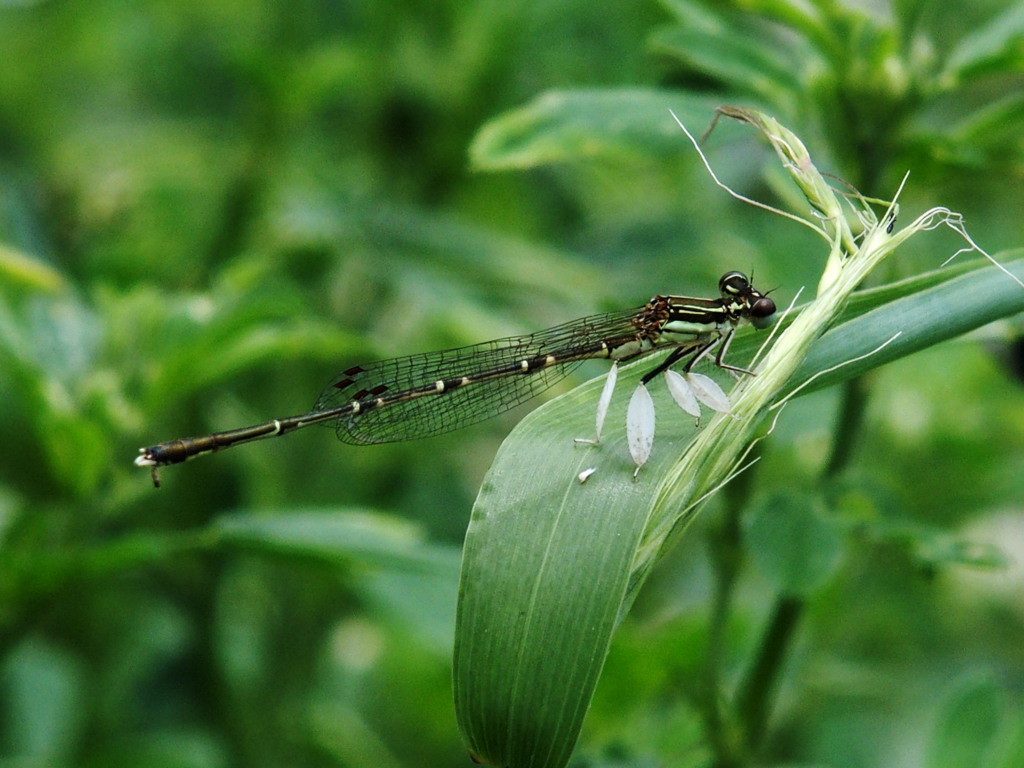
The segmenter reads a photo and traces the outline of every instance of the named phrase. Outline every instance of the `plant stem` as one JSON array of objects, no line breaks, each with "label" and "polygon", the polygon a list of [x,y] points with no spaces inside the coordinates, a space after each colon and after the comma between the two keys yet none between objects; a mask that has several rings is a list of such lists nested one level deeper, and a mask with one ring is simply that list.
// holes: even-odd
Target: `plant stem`
[{"label": "plant stem", "polygon": [[[736,709],[746,753],[755,753],[763,739],[782,667],[806,604],[804,598],[784,595],[777,598],[757,656],[740,690]],[[870,391],[869,383],[863,376],[849,381],[844,387],[829,457],[822,471],[822,479],[827,480],[839,474],[850,462],[865,413]]]},{"label": "plant stem", "polygon": [[708,737],[715,755],[715,768],[730,768],[736,765],[739,751],[732,719],[723,714],[722,674],[727,627],[737,582],[745,561],[741,527],[741,510],[747,508],[753,492],[756,469],[751,468],[734,479],[725,489],[726,508],[720,522],[709,529],[707,536],[707,544],[713,575],[713,591],[704,674],[703,705]]},{"label": "plant stem", "polygon": [[754,663],[740,689],[737,699],[737,716],[742,729],[744,745],[748,754],[756,751],[763,739],[785,657],[805,606],[804,600],[796,597],[782,596],[776,601],[770,621]]},{"label": "plant stem", "polygon": [[871,388],[864,377],[858,377],[843,384],[839,410],[830,454],[822,472],[823,480],[834,478],[849,464],[861,429]]},{"label": "plant stem", "polygon": [[730,730],[722,711],[722,675],[726,630],[736,584],[743,560],[739,511],[742,506],[729,503],[721,523],[708,532],[707,541],[713,574],[713,592],[705,661],[702,700],[708,737],[716,757],[716,766],[730,765],[734,747],[729,735]]}]

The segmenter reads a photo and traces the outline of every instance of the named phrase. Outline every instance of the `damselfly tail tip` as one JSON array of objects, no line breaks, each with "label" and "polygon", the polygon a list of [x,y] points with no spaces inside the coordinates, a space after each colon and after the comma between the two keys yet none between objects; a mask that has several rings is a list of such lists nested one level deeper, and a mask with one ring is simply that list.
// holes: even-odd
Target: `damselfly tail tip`
[{"label": "damselfly tail tip", "polygon": [[154,488],[160,488],[159,469],[163,464],[154,456],[152,448],[139,448],[139,454],[134,461],[135,465],[141,467],[148,467],[150,470]]},{"label": "damselfly tail tip", "polygon": [[139,455],[135,458],[134,462],[136,466],[145,467],[154,467],[157,465],[157,461],[153,457],[148,448],[139,448]]},{"label": "damselfly tail tip", "polygon": [[135,458],[134,462],[136,466],[150,468],[151,476],[154,488],[160,488],[159,472],[160,462],[155,459],[150,448],[139,448],[139,455]]}]

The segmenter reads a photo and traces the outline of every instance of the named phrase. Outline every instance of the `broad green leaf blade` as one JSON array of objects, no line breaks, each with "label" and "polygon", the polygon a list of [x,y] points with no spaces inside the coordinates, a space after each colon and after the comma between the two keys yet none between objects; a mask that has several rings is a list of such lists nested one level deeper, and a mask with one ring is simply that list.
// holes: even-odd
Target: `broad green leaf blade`
[{"label": "broad green leaf blade", "polygon": [[965,157],[978,157],[980,150],[999,153],[1004,159],[1010,152],[1012,157],[1020,155],[1021,124],[1024,120],[1024,93],[1014,89],[1004,96],[981,107],[972,109],[958,119],[948,118],[946,144],[959,149]]},{"label": "broad green leaf blade", "polygon": [[[877,289],[879,294],[892,297],[901,292],[905,294],[858,316],[854,316],[826,333],[815,344],[790,381],[794,388],[810,381],[807,391],[814,391],[854,377],[874,368],[1002,318],[1024,311],[1024,289],[996,267],[979,263],[977,268],[921,290],[915,288],[932,282],[933,276],[942,277],[942,270],[892,286]],[[1024,279],[1024,259],[1017,258],[1002,265],[1019,279]],[[874,290],[864,293],[856,303],[858,310],[869,308]]]},{"label": "broad green leaf blade", "polygon": [[209,528],[207,540],[223,549],[239,549],[272,558],[289,558],[311,561],[342,569],[347,574],[346,583],[372,605],[375,615],[388,615],[409,626],[419,639],[420,644],[444,656],[449,652],[454,616],[453,603],[460,559],[458,548],[425,542],[423,528],[408,521],[370,510],[346,507],[242,514],[217,519]]},{"label": "broad green leaf blade", "polygon": [[346,588],[359,596],[376,617],[388,616],[392,622],[408,627],[420,646],[443,656],[450,652],[455,618],[455,597],[459,574],[460,553],[457,547],[428,543],[421,525],[369,509],[350,508],[324,509],[296,509],[231,515],[216,519],[202,535],[207,545],[230,551],[241,550],[269,559],[296,559],[326,565],[343,573]]},{"label": "broad green leaf blade", "polygon": [[974,679],[961,684],[943,707],[928,749],[927,768],[972,768],[991,764],[994,754],[994,744],[1005,715],[1005,706],[1002,689],[989,679]]},{"label": "broad green leaf blade", "polygon": [[719,27],[713,36],[701,29],[677,25],[660,30],[652,36],[651,43],[655,50],[671,55],[691,68],[719,81],[731,91],[755,95],[778,108],[793,101],[795,89],[801,81],[799,75],[801,68],[779,53],[777,48],[765,46],[761,41],[753,42],[750,37],[737,30]]},{"label": "broad green leaf blade", "polygon": [[4,663],[4,702],[8,723],[5,729],[6,750],[17,755],[12,761],[27,764],[65,763],[74,761],[76,737],[85,727],[84,705],[88,699],[89,679],[84,662],[77,655],[45,638],[24,638],[6,651]]},{"label": "broad green leaf blade", "polygon": [[[973,541],[940,528],[897,519],[880,518],[871,520],[867,528],[873,538],[904,549],[922,571],[933,572],[956,565],[979,569],[1001,569],[1007,566],[1007,558],[997,544]],[[860,521],[852,521],[852,525],[861,525]]]},{"label": "broad green leaf blade", "polygon": [[428,546],[423,540],[422,532],[418,527],[403,520],[364,510],[313,509],[302,511],[290,511],[286,514],[260,514],[238,515],[220,519],[211,526],[210,532],[221,546],[231,546],[273,555],[287,555],[323,561],[333,564],[351,564],[372,565],[392,570],[406,570],[424,572],[451,572],[457,562],[454,553],[445,548]]},{"label": "broad green leaf blade", "polygon": [[10,288],[19,288],[53,294],[66,288],[65,277],[61,272],[20,250],[0,244],[0,281]]},{"label": "broad green leaf blade", "polygon": [[1006,721],[1004,744],[997,757],[992,764],[994,768],[1017,768],[1024,764],[1024,715],[1018,710],[1011,715],[1007,714]]},{"label": "broad green leaf blade", "polygon": [[[752,29],[751,19],[760,16],[790,28],[799,34],[798,38],[788,35],[786,41],[788,46],[800,45],[803,50],[793,56],[793,61],[808,63],[814,53],[804,43],[812,44],[817,51],[828,52],[834,57],[836,44],[830,26],[834,9],[816,4],[803,3],[798,0],[747,0],[741,8],[727,9],[720,5],[712,10],[707,3],[696,3],[689,0],[661,0],[662,4],[682,23],[710,37],[716,36],[721,30],[733,27],[738,22],[747,26],[743,32],[732,31],[730,35],[743,37],[744,47],[750,46],[749,40],[760,38],[770,29],[767,25],[758,25]],[[782,48],[782,44],[775,38],[767,41],[762,40],[760,47],[765,50]]]},{"label": "broad green leaf blade", "polygon": [[245,322],[243,317],[231,317],[207,327],[199,328],[191,340],[176,346],[165,354],[158,370],[151,381],[147,397],[150,409],[156,411],[235,378],[242,372],[270,364],[279,364],[283,361],[321,356],[325,350],[337,350],[339,358],[349,356],[362,347],[355,337],[324,322],[298,319],[285,329],[271,323],[253,322],[244,331],[235,327],[235,323]]},{"label": "broad green leaf blade", "polygon": [[801,33],[805,39],[814,43],[822,51],[832,50],[835,46],[834,35],[829,25],[833,20],[830,15],[840,12],[836,8],[824,5],[804,3],[799,0],[750,0],[746,7],[751,12],[785,25]]},{"label": "broad green leaf blade", "polygon": [[470,148],[471,162],[477,169],[492,170],[519,169],[596,157],[649,157],[653,155],[679,155],[681,146],[679,128],[669,116],[670,109],[686,124],[699,125],[707,123],[721,99],[676,92],[639,89],[602,90],[553,91],[544,94],[525,106],[509,112],[489,122],[479,131]]},{"label": "broad green leaf blade", "polygon": [[1024,3],[1018,1],[996,15],[985,24],[973,30],[958,43],[949,55],[942,78],[948,88],[968,79],[1008,68],[1019,68],[1021,51],[1024,46]]},{"label": "broad green leaf blade", "polygon": [[[604,378],[596,379],[531,413],[504,443],[481,490],[471,518],[464,555],[454,661],[456,709],[470,751],[487,765],[533,768],[565,765],[573,748],[627,593],[633,556],[646,520],[646,509],[659,476],[694,422],[669,400],[659,377],[656,396],[659,434],[653,455],[635,482],[624,433],[625,403],[645,368],[633,364],[619,377],[618,390],[604,431],[610,436],[598,446],[574,445],[573,438],[593,436],[593,417]],[[582,485],[576,477],[587,468],[597,469]]]}]

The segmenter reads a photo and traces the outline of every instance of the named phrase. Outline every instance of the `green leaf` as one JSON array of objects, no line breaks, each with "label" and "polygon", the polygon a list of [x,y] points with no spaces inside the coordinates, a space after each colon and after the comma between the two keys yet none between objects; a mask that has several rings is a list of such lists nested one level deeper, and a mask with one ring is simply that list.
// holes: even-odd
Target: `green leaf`
[{"label": "green leaf", "polygon": [[941,131],[923,132],[916,140],[920,142],[922,149],[943,158],[946,164],[958,163],[965,166],[979,169],[992,168],[994,162],[1006,173],[1012,173],[1014,168],[1019,168],[1024,154],[1024,94],[1018,89],[1012,89],[1004,96],[981,106],[971,108],[957,117],[951,114],[944,116]]},{"label": "green leaf", "polygon": [[[860,294],[851,303],[855,315],[826,333],[815,344],[790,381],[794,387],[807,384],[807,391],[814,391],[857,376],[879,366],[965,333],[988,323],[1024,310],[1024,289],[1003,272],[986,262],[979,261],[961,266],[966,272],[945,272],[951,278],[935,284],[945,276],[941,270]],[[1024,279],[1024,258],[1002,262],[1004,267],[1019,279]],[[883,299],[890,299],[872,309],[872,305]]]},{"label": "green leaf", "polygon": [[788,596],[801,597],[809,595],[822,586],[835,570],[842,548],[841,530],[837,523],[822,516],[814,499],[804,494],[780,492],[760,503],[747,520],[746,540],[760,570],[773,583],[777,590]]},{"label": "green leaf", "polygon": [[[456,711],[471,752],[486,764],[522,768],[564,765],[571,753],[625,599],[633,556],[642,533],[659,463],[672,460],[671,440],[651,458],[654,471],[644,471],[634,483],[622,432],[597,447],[574,447],[572,439],[593,433],[593,413],[601,380],[587,384],[533,412],[504,443],[482,487],[470,523],[464,555],[454,661]],[[609,414],[609,424],[623,424],[625,407],[620,398]],[[627,391],[641,373],[634,365],[631,376],[620,376],[620,392]],[[598,469],[583,485],[576,478],[586,468]],[[688,422],[681,412],[673,415],[678,426]],[[666,430],[679,438],[680,428]]]},{"label": "green leaf", "polygon": [[553,91],[544,94],[525,106],[507,113],[489,122],[479,131],[469,150],[474,168],[486,170],[519,169],[596,157],[647,157],[661,155],[678,155],[680,151],[680,130],[668,114],[671,109],[686,124],[701,125],[708,121],[721,99],[676,92],[638,89]]},{"label": "green leaf", "polygon": [[105,425],[101,425],[77,412],[63,412],[54,409],[38,416],[40,428],[40,441],[45,450],[53,476],[78,495],[84,497],[94,494],[112,461],[112,447],[106,434]]},{"label": "green leaf", "polygon": [[692,69],[717,80],[732,91],[759,96],[778,110],[792,101],[801,81],[799,74],[806,61],[800,64],[779,53],[779,48],[767,46],[739,30],[718,26],[712,31],[701,28],[677,25],[662,29],[652,36],[651,43],[655,50],[671,55]]},{"label": "green leaf", "polygon": [[11,287],[18,287],[48,293],[56,293],[67,288],[63,274],[40,261],[19,250],[0,244],[0,281]]},{"label": "green leaf", "polygon": [[923,570],[934,571],[952,566],[993,569],[1006,567],[1008,560],[996,545],[968,540],[960,536],[954,535],[945,530],[904,520],[895,520],[882,518],[868,521],[854,520],[853,525],[867,528],[873,538],[891,543],[904,549]]},{"label": "green leaf", "polygon": [[[804,3],[799,0],[746,0],[742,8],[730,9],[720,4],[712,11],[707,5],[683,0],[662,0],[662,4],[684,25],[709,39],[720,38],[735,45],[737,50],[750,51],[752,57],[772,62],[772,69],[781,69],[792,70],[790,88],[802,81],[815,58],[822,57],[834,61],[840,54],[842,46],[836,31],[848,11],[829,5]],[[776,26],[764,23],[766,21],[788,28],[785,38],[776,35]],[[779,52],[786,48],[790,54],[782,59]],[[722,50],[721,55],[728,57],[729,53]],[[683,58],[686,62],[686,51],[682,50]],[[712,48],[712,67],[715,52]]]},{"label": "green leaf", "polygon": [[[4,460],[9,469],[17,466],[38,448],[45,458],[52,478],[69,490],[83,497],[94,493],[109,464],[112,446],[109,437],[109,424],[99,421],[90,409],[96,398],[105,402],[109,392],[102,376],[93,375],[100,335],[98,317],[69,292],[52,296],[38,296],[17,309],[0,301],[0,380],[6,385],[4,407],[30,417],[14,451]],[[37,481],[43,476],[36,466],[31,473],[18,473],[26,480]]]},{"label": "green leaf", "polygon": [[1004,716],[1005,709],[1002,690],[988,678],[963,682],[944,705],[928,748],[926,768],[973,768],[989,765],[993,755],[994,742]]},{"label": "green leaf", "polygon": [[993,762],[994,768],[1017,768],[1024,764],[1024,717],[1018,708],[1007,728],[1006,737],[999,758]]},{"label": "green leaf", "polygon": [[834,23],[840,9],[823,4],[810,4],[794,0],[748,0],[746,7],[751,13],[755,13],[783,24],[801,32],[807,40],[814,41],[823,51],[835,44],[827,23]]},{"label": "green leaf", "polygon": [[1024,50],[1024,3],[1017,2],[962,38],[949,54],[942,77],[948,87],[968,79],[1003,70],[1021,71],[1021,55]]},{"label": "green leaf", "polygon": [[225,517],[215,523],[211,530],[221,544],[269,554],[303,557],[335,564],[350,563],[371,564],[391,569],[433,572],[442,571],[453,572],[458,562],[457,552],[425,544],[419,528],[405,521],[369,511],[325,509],[321,510],[291,511],[278,515],[265,513]]},{"label": "green leaf", "polygon": [[327,350],[339,350],[342,356],[351,355],[353,349],[362,349],[356,337],[320,321],[298,318],[282,329],[279,324],[252,322],[241,327],[235,325],[245,323],[243,318],[229,317],[201,330],[195,337],[165,354],[147,395],[155,410],[173,404],[224,382],[229,382],[244,371],[296,359],[315,359]]},{"label": "green leaf", "polygon": [[374,605],[376,613],[390,616],[397,622],[408,624],[422,645],[444,655],[449,654],[454,615],[454,597],[461,554],[456,547],[425,543],[422,528],[408,521],[372,511],[356,509],[313,509],[275,513],[255,513],[221,518],[211,526],[212,540],[223,547],[242,550],[273,558],[294,558],[349,569],[348,586],[362,595],[363,600]]},{"label": "green leaf", "polygon": [[86,726],[83,703],[87,689],[87,674],[83,664],[64,648],[58,647],[38,638],[29,637],[5,654],[3,666],[7,753],[19,756],[14,759],[27,765],[69,761],[73,759],[75,739]]}]

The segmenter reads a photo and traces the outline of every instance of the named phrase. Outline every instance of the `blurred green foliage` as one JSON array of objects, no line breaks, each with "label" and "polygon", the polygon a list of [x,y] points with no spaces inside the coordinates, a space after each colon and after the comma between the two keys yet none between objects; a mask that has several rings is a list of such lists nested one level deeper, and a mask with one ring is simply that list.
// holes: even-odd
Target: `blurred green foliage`
[{"label": "blurred green foliage", "polygon": [[[344,364],[536,330],[589,312],[638,304],[655,292],[705,293],[726,268],[750,270],[787,300],[816,274],[820,245],[793,224],[740,205],[712,185],[661,104],[709,121],[714,104],[743,102],[772,111],[810,141],[818,160],[871,196],[888,197],[909,169],[904,211],[944,204],[965,214],[975,237],[992,252],[1021,244],[1024,4],[898,1],[866,5],[774,0],[643,3],[362,2],[25,2],[0,3],[0,383],[0,760],[16,766],[465,765],[452,710],[448,669],[460,538],[484,471],[515,416],[433,441],[363,449],[339,445],[326,430],[309,430],[166,470],[159,492],[131,461],[139,445],[304,411]],[[648,584],[614,646],[576,757],[579,765],[703,765],[734,753],[713,701],[729,702],[760,641],[772,598],[798,580],[806,602],[761,752],[762,761],[843,765],[1014,766],[1024,757],[1021,571],[1024,409],[1008,322],[973,339],[915,355],[874,374],[853,431],[833,427],[841,396],[829,390],[794,402],[781,421],[754,478],[748,550],[735,549],[721,501]],[[772,492],[818,488],[826,481],[832,506],[860,524],[828,535],[828,568],[803,581],[773,544]],[[793,203],[751,138],[729,129],[712,137],[710,158],[723,177],[751,197]],[[554,154],[510,162],[509,128],[567,101],[580,122],[526,123]],[[934,268],[961,245],[939,234],[891,263],[904,275]],[[737,561],[726,622],[720,609],[722,552]],[[822,464],[840,435],[853,456],[823,482]],[[793,557],[808,557],[809,532]]]}]

